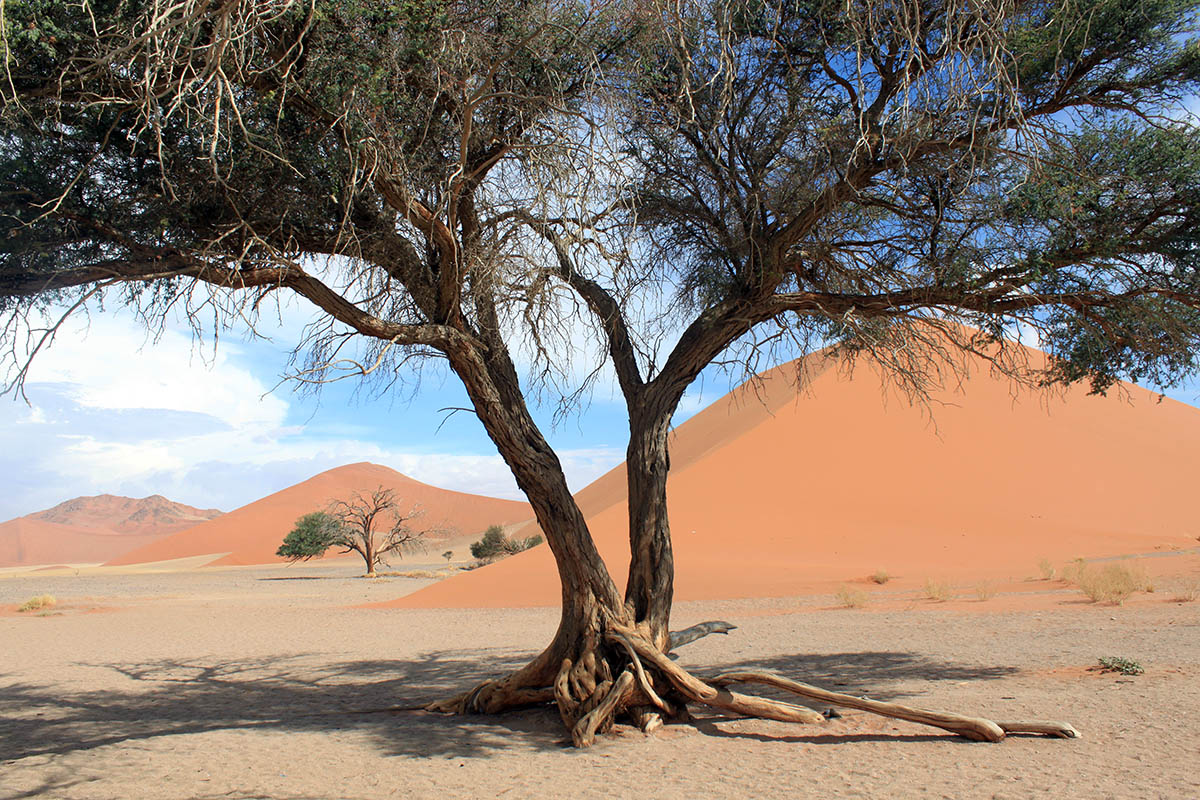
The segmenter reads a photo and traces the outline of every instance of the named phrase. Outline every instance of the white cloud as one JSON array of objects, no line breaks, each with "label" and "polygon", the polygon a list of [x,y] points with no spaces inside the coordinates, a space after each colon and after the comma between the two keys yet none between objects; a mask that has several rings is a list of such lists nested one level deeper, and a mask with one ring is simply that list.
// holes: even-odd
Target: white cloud
[{"label": "white cloud", "polygon": [[[34,362],[27,386],[32,407],[12,402],[0,410],[0,441],[0,474],[12,490],[0,499],[0,520],[28,513],[76,496],[108,492],[136,496],[158,493],[192,505],[229,510],[331,468],[361,460],[384,464],[425,483],[466,492],[522,499],[509,470],[485,439],[477,443],[484,453],[450,452],[433,444],[421,422],[412,423],[413,441],[372,442],[368,426],[342,424],[346,410],[330,402],[300,425],[288,420],[291,396],[284,392],[269,395],[280,363],[258,370],[238,343],[226,340],[202,356],[187,330],[169,329],[152,342],[134,320],[117,314],[96,314],[85,332],[79,324],[63,330],[57,341]],[[579,489],[622,459],[617,449],[567,449],[559,453],[572,489]]]},{"label": "white cloud", "polygon": [[65,384],[64,390],[82,407],[100,409],[169,409],[208,415],[233,427],[283,425],[288,404],[278,396],[267,394],[271,387],[233,361],[239,351],[234,343],[223,343],[214,351],[194,342],[189,333],[168,328],[155,340],[129,319],[111,314],[94,315],[89,325],[83,320],[73,321],[33,363],[28,383]]}]

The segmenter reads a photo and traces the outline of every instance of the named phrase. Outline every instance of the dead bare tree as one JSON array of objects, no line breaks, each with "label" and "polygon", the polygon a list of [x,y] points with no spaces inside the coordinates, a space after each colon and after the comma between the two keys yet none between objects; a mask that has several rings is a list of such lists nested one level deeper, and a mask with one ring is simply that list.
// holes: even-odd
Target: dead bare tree
[{"label": "dead bare tree", "polygon": [[[1099,390],[1118,376],[1166,379],[1195,373],[1199,339],[1200,139],[1194,126],[1163,117],[1164,108],[1196,90],[1195,3],[1172,0],[977,3],[744,0],[453,3],[149,0],[86,15],[62,2],[3,6],[5,65],[0,162],[0,288],[14,379],[56,329],[41,313],[115,298],[154,320],[173,307],[251,322],[272,293],[293,292],[322,313],[301,343],[308,380],[323,381],[341,364],[400,380],[414,358],[441,357],[462,381],[479,418],[529,500],[555,557],[562,585],[561,625],[546,650],[522,669],[437,705],[440,709],[494,713],[523,703],[554,702],[581,747],[625,714],[645,730],[684,714],[688,702],[799,723],[820,721],[813,711],[726,690],[731,681],[764,681],[806,697],[820,689],[745,672],[702,681],[667,659],[674,567],[666,508],[667,431],[682,394],[706,366],[727,358],[749,367],[771,343],[866,353],[919,394],[955,352],[975,351],[1024,381],[1090,379]],[[622,594],[600,557],[554,453],[532,419],[513,355],[522,346],[536,354],[535,382],[570,382],[562,354],[580,320],[595,330],[627,404],[631,568]],[[994,723],[877,704],[868,708],[996,741],[1011,729],[1072,735],[1066,724]],[[1040,328],[1055,359],[1051,373],[1033,376],[1012,354],[1003,332],[1020,323]],[[822,701],[864,704],[825,693]]]},{"label": "dead bare tree", "polygon": [[340,522],[341,534],[333,545],[345,548],[343,552],[357,552],[365,560],[367,577],[375,577],[379,563],[386,561],[389,554],[399,553],[419,542],[428,531],[416,530],[412,525],[425,514],[419,507],[405,504],[392,490],[379,487],[368,494],[356,493],[350,500],[338,500],[331,504],[329,513]]}]

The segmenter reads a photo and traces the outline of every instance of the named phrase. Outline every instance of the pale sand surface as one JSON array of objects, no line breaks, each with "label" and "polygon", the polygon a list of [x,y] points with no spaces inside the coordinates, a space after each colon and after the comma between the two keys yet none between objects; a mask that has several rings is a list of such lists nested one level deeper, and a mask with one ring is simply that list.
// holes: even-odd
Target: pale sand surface
[{"label": "pale sand surface", "polygon": [[[30,574],[0,577],[0,606],[49,591],[61,600],[59,616],[0,616],[0,798],[730,797],[1193,798],[1200,796],[1200,603],[1170,603],[1171,584],[1120,608],[1083,604],[1077,592],[1045,582],[988,600],[936,605],[899,592],[863,610],[831,609],[832,596],[682,603],[676,611],[677,626],[720,617],[741,626],[728,637],[710,636],[683,649],[680,663],[701,674],[742,666],[773,669],[834,689],[934,708],[986,714],[998,719],[1063,718],[1085,735],[1077,741],[1014,737],[1000,744],[975,744],[923,727],[850,713],[819,728],[701,715],[694,726],[671,726],[650,738],[627,728],[583,752],[570,749],[553,709],[524,711],[497,718],[454,718],[389,707],[414,707],[525,660],[550,638],[557,619],[552,609],[427,610],[354,608],[425,585],[418,579],[354,579],[361,566],[347,561],[280,567],[68,575]],[[1130,678],[1087,670],[1106,654],[1138,658],[1147,674]]]}]

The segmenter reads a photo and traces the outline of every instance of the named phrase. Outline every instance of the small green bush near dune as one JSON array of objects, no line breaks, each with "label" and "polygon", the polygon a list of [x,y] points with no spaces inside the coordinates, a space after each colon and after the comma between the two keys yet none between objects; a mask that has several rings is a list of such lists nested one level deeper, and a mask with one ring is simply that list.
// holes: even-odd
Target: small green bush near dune
[{"label": "small green bush near dune", "polygon": [[48,594],[44,594],[33,597],[18,607],[17,611],[22,613],[32,611],[53,607],[57,602],[55,596]]}]

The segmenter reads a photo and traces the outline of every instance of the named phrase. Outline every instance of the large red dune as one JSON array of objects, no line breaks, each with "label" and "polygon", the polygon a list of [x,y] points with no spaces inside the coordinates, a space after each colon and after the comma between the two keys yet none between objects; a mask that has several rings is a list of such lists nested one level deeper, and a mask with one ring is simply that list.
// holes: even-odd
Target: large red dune
[{"label": "large red dune", "polygon": [[216,509],[202,510],[168,500],[159,495],[138,499],[109,495],[70,499],[52,508],[0,524],[0,567],[52,564],[77,564],[102,562],[219,515]]},{"label": "large red dune", "polygon": [[[673,435],[669,501],[676,565],[677,600],[786,596],[828,590],[880,571],[911,580],[1002,581],[1037,575],[1041,558],[1058,565],[1077,557],[1105,557],[1196,548],[1200,527],[1192,498],[1200,460],[1200,410],[1126,383],[1105,396],[1089,396],[1083,386],[1052,394],[1019,388],[975,362],[967,379],[935,394],[925,408],[883,389],[877,371],[862,364],[851,374],[820,354],[810,357],[802,388],[796,384],[798,362],[779,367],[734,391],[678,427]],[[490,566],[451,578],[386,604],[401,607],[488,607],[557,605],[560,587],[549,550],[541,546]],[[578,497],[599,548],[619,584],[629,564],[623,465],[579,492]]]},{"label": "large red dune", "polygon": [[275,552],[298,518],[307,513],[322,509],[334,500],[349,500],[356,492],[365,493],[380,487],[391,489],[407,504],[418,504],[425,512],[420,524],[450,534],[469,534],[481,531],[492,524],[506,525],[531,518],[531,508],[525,503],[451,491],[423,484],[387,467],[368,463],[357,463],[330,470],[214,519],[149,544],[109,561],[108,565],[129,565],[213,554],[211,565],[243,565],[282,562]]}]

